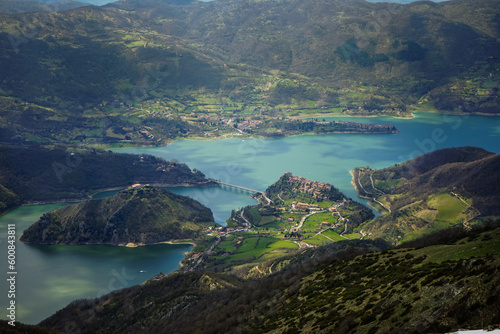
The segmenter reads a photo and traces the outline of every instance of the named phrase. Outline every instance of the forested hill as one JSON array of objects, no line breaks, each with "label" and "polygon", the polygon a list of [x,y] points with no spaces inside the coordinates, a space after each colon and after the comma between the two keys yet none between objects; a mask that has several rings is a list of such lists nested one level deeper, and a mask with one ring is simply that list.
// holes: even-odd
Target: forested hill
[{"label": "forested hill", "polygon": [[397,110],[404,113],[408,106],[417,105],[447,110],[460,109],[465,112],[498,113],[498,95],[500,42],[500,4],[494,0],[458,0],[439,3],[420,1],[405,5],[367,2],[360,0],[215,1],[206,3],[190,1],[123,0],[103,7],[84,7],[64,12],[44,14],[2,15],[0,22],[0,67],[3,79],[0,83],[0,94],[27,102],[80,114],[105,101],[129,102],[135,98],[175,97],[186,103],[195,100],[200,92],[213,92],[243,103],[259,101],[267,105],[286,105],[316,101],[319,106],[340,106],[350,110],[361,108],[366,111]]},{"label": "forested hill", "polygon": [[191,239],[199,237],[204,229],[210,226],[215,226],[213,215],[210,209],[188,197],[174,194],[166,189],[148,186],[139,188],[124,190],[111,197],[100,199],[88,200],[78,204],[68,205],[45,214],[34,224],[23,232],[20,241],[36,244],[108,244],[117,245],[138,244],[148,244],[174,240]]},{"label": "forested hill", "polygon": [[201,172],[191,170],[187,165],[146,155],[119,154],[91,149],[72,149],[58,148],[48,149],[33,147],[18,147],[0,146],[0,213],[27,202],[71,200],[86,198],[90,192],[107,188],[125,187],[138,183],[144,184],[149,183],[167,185],[187,185],[206,186],[211,184]]}]

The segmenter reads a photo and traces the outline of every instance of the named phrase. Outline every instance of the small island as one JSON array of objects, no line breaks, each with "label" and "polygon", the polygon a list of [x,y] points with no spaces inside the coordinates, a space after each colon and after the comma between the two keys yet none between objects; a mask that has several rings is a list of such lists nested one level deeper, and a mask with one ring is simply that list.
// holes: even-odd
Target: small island
[{"label": "small island", "polygon": [[83,244],[140,245],[198,238],[207,228],[215,226],[213,215],[210,209],[195,200],[188,197],[175,194],[166,189],[148,186],[133,188],[122,191],[111,197],[100,199],[94,199],[60,208],[45,214],[34,224],[22,233],[20,240],[27,243],[40,244],[68,244],[72,245]]}]

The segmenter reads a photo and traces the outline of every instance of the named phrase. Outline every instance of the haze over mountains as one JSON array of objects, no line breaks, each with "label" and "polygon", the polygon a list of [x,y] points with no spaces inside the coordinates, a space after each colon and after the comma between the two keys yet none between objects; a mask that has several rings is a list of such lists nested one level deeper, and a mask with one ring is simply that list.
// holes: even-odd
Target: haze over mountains
[{"label": "haze over mountains", "polygon": [[[58,3],[59,5],[63,5],[67,3],[72,3],[76,5],[77,1],[67,0],[2,0],[0,3],[0,9],[1,13],[5,9],[4,4],[8,3],[10,7],[10,5],[16,3],[16,6],[23,11],[32,11],[32,3],[38,2],[39,3]],[[78,2],[82,4],[91,4],[99,6],[105,5],[110,3],[117,2],[114,0],[84,0]],[[416,0],[391,0],[387,1],[377,0],[371,0],[368,2],[391,2],[405,4],[412,2]],[[214,0],[201,0],[204,2],[209,2]],[[436,0],[433,2],[440,2],[445,0]]]}]

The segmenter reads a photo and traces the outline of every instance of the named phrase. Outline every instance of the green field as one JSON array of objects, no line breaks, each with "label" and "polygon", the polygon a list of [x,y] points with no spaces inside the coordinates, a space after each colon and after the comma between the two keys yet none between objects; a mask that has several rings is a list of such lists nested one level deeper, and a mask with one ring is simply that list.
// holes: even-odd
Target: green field
[{"label": "green field", "polygon": [[[237,264],[252,262],[261,262],[273,258],[283,256],[290,252],[299,248],[299,246],[291,241],[282,240],[272,236],[262,236],[249,233],[244,233],[236,235],[230,235],[217,246],[214,251],[219,255],[211,257],[220,263],[224,263],[233,267]],[[223,253],[229,253],[229,256],[222,256]]]},{"label": "green field", "polygon": [[303,225],[302,229],[305,230],[316,230],[322,228],[318,225],[323,222],[327,222],[331,224],[333,224],[337,221],[338,217],[334,217],[330,212],[326,212],[322,213],[318,213],[311,216],[307,218]]},{"label": "green field", "polygon": [[437,245],[411,251],[416,256],[427,255],[426,262],[434,262],[453,261],[475,257],[480,257],[488,255],[500,254],[500,229],[495,229],[495,230],[483,233],[477,237],[471,237],[463,239],[451,245]]},{"label": "green field", "polygon": [[218,245],[215,249],[216,252],[224,252],[231,253],[235,251],[236,249],[236,237],[234,236],[227,236],[225,240]]},{"label": "green field", "polygon": [[338,241],[347,240],[342,237],[336,232],[332,230],[328,230],[321,233],[324,235],[335,241]]},{"label": "green field", "polygon": [[273,243],[268,245],[268,246],[271,251],[275,250],[284,249],[298,249],[299,247],[299,246],[292,242],[284,240],[280,240]]},{"label": "green field", "polygon": [[466,220],[466,216],[462,213],[468,206],[456,197],[448,193],[442,193],[430,196],[427,201],[429,208],[435,209],[439,211],[435,219],[455,223]]},{"label": "green field", "polygon": [[345,234],[343,235],[349,239],[359,239],[361,237],[360,234],[356,233],[352,233],[348,234]]},{"label": "green field", "polygon": [[304,242],[305,242],[312,245],[322,246],[325,245],[330,244],[333,242],[324,236],[320,235],[317,235],[310,238],[304,240]]},{"label": "green field", "polygon": [[[236,261],[249,260],[253,261],[259,258],[264,254],[280,248],[286,248],[279,245],[275,243],[280,241],[278,238],[268,237],[250,236],[244,238],[241,242],[241,244],[235,246],[234,253],[225,261]],[[227,243],[235,244],[238,239],[234,239],[230,241],[225,240],[218,246],[221,246],[225,249],[232,249],[227,246],[224,247],[223,245]],[[294,248],[292,243],[292,247],[287,248]]]},{"label": "green field", "polygon": [[278,221],[276,219],[271,222],[259,227],[259,228],[270,229],[274,229],[279,230],[288,229],[292,227],[292,226],[296,224],[296,222],[292,222],[290,223],[286,222],[282,222]]},{"label": "green field", "polygon": [[408,233],[401,239],[400,243],[401,243],[417,239],[424,236],[443,229],[453,226],[454,224],[448,222],[442,221],[436,221],[430,225],[426,228],[414,231]]}]

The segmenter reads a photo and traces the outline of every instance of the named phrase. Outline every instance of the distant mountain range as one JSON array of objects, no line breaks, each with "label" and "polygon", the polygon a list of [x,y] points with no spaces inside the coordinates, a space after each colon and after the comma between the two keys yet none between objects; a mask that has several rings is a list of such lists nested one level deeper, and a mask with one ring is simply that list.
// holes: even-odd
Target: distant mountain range
[{"label": "distant mountain range", "polygon": [[[407,4],[417,1],[421,1],[419,0],[368,0],[366,1],[376,3],[383,2],[390,3]],[[439,2],[448,1],[450,0],[429,0],[433,2]]]},{"label": "distant mountain range", "polygon": [[0,13],[22,13],[26,12],[49,11],[62,11],[89,5],[95,5],[99,6],[114,2],[110,0],[84,0],[80,1],[70,0],[0,0]]},{"label": "distant mountain range", "polygon": [[173,99],[179,103],[172,110],[187,110],[191,107],[224,98],[241,107],[285,109],[291,107],[339,108],[351,112],[408,114],[410,110],[441,110],[495,114],[499,112],[500,52],[500,3],[493,0],[457,0],[439,3],[418,1],[407,5],[334,0],[230,1],[199,2],[184,0],[122,0],[102,7],[88,6],[58,13],[3,15],[0,25],[0,106],[14,115],[6,114],[4,125],[13,128],[12,122],[21,115],[29,122],[34,116],[26,112],[39,108],[46,110],[37,116],[37,121],[56,122],[65,117],[103,117],[101,104],[107,105],[106,112],[126,119],[127,111],[118,107],[156,99]]},{"label": "distant mountain range", "polygon": [[[61,4],[68,3],[77,3],[77,1],[67,0],[2,0],[0,3],[8,3],[6,2],[18,3],[18,6],[26,6],[21,3],[27,4],[31,2],[48,3],[57,3]],[[91,4],[100,6],[115,2],[118,0],[83,0],[79,3],[87,4]],[[368,0],[368,2],[390,2],[394,3],[407,4],[417,0]],[[210,2],[214,0],[201,0],[204,2]],[[440,2],[446,0],[434,0],[434,2]]]},{"label": "distant mountain range", "polygon": [[15,14],[21,13],[36,12],[56,12],[68,10],[84,6],[88,6],[88,3],[77,1],[70,0],[48,1],[24,0],[0,0],[0,13]]}]

